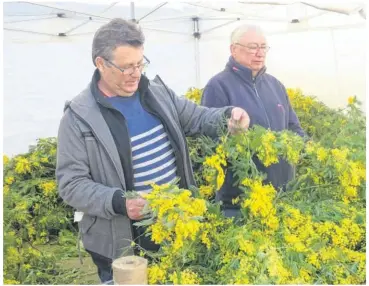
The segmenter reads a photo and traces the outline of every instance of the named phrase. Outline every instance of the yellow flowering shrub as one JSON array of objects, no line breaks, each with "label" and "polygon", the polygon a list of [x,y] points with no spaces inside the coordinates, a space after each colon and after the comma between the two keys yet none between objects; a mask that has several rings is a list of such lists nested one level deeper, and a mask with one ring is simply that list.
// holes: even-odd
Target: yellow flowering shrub
[{"label": "yellow flowering shrub", "polygon": [[[148,225],[154,241],[160,242],[162,247],[157,254],[145,253],[153,258],[149,271],[149,282],[163,284],[345,284],[365,284],[365,224],[365,162],[363,154],[365,143],[362,135],[362,117],[359,113],[356,100],[351,99],[346,113],[331,110],[312,97],[305,97],[300,91],[288,90],[289,97],[298,114],[303,113],[301,121],[311,138],[306,141],[289,131],[275,132],[256,126],[247,131],[234,135],[220,132],[220,140],[212,142],[202,138],[190,142],[190,153],[195,163],[196,177],[200,187],[189,190],[180,189],[175,184],[171,186],[155,186],[153,194],[145,196],[148,201],[147,218],[142,224]],[[275,164],[282,158],[297,168],[297,175],[287,186],[286,191],[277,190],[264,182],[265,174],[260,173],[253,162],[256,156],[265,167]],[[235,218],[224,218],[220,204],[214,200],[214,194],[223,185],[228,167],[233,169],[239,187],[243,193],[232,200],[232,204],[240,206],[240,216]],[[346,134],[345,140],[335,137],[334,133]],[[356,122],[361,129],[361,133],[354,128]],[[325,115],[329,119],[325,122],[321,120]],[[350,132],[355,132],[355,141]],[[195,200],[199,206],[194,208]],[[186,202],[187,208],[180,202]],[[202,211],[195,213],[193,209]]]},{"label": "yellow flowering shrub", "polygon": [[[72,209],[61,203],[57,193],[57,186],[55,181],[56,143],[55,138],[39,139],[37,146],[31,147],[28,153],[9,158],[3,155],[4,179],[3,185],[4,229],[4,284],[60,284],[71,283],[66,279],[74,279],[78,274],[74,272],[70,273],[61,269],[57,263],[63,256],[78,255],[75,248],[76,238],[75,230],[72,224]],[[59,245],[60,249],[52,253],[46,253],[37,249],[48,242]]]},{"label": "yellow flowering shrub", "polygon": [[287,89],[287,93],[289,97],[291,104],[295,111],[303,128],[313,140],[322,144],[323,147],[331,148],[338,147],[346,147],[354,151],[349,155],[355,160],[359,160],[365,163],[365,149],[363,145],[365,141],[366,132],[362,132],[366,129],[366,119],[361,109],[361,103],[355,95],[348,98],[348,106],[340,109],[333,109],[328,107],[317,99],[316,97],[304,95],[300,89]]},{"label": "yellow flowering shrub", "polygon": [[[164,246],[159,252],[160,258],[149,272],[149,279],[152,283],[221,284],[335,284],[343,282],[362,283],[365,279],[365,258],[362,246],[365,241],[365,221],[358,211],[339,203],[341,199],[333,194],[329,197],[330,208],[311,203],[304,209],[305,201],[294,198],[298,191],[280,194],[270,185],[264,185],[260,176],[253,177],[247,176],[240,182],[245,192],[241,205],[242,217],[237,221],[223,217],[217,204],[205,201],[199,189],[191,194],[188,190],[180,190],[177,186],[155,187],[154,194],[145,196],[151,206],[155,206],[154,215],[157,219],[151,226],[154,241],[154,227],[160,228],[160,242]],[[196,214],[189,208],[180,207],[179,198],[185,198],[186,205],[191,206],[197,199],[200,205],[207,205],[206,211]],[[197,215],[196,224],[187,228],[183,227],[193,215]],[[358,265],[355,269],[355,274],[347,272],[347,268]],[[339,216],[340,220],[332,221],[329,213]],[[223,149],[229,150],[228,142],[224,142]],[[329,272],[337,270],[337,276],[331,276]],[[182,216],[172,214],[178,214],[178,206],[182,211]],[[166,213],[160,213],[161,203]],[[180,273],[185,281],[178,281]],[[169,204],[176,205],[171,209],[166,206]],[[159,212],[161,218],[166,217],[166,220],[159,220]],[[318,161],[314,152],[314,160]],[[165,203],[164,198],[170,201]],[[179,236],[181,243],[177,242]]]},{"label": "yellow flowering shrub", "polygon": [[[187,138],[191,160],[195,171],[195,179],[199,187],[181,189],[175,184],[154,187],[153,191],[145,196],[148,203],[144,213],[145,219],[137,224],[147,226],[153,240],[161,245],[159,252],[155,253],[140,251],[140,255],[152,257],[148,271],[148,284],[364,284],[366,280],[366,220],[365,185],[366,181],[365,134],[365,117],[360,110],[360,103],[354,95],[348,99],[348,106],[343,110],[330,109],[312,96],[306,96],[299,90],[288,89],[287,93],[304,129],[310,137],[307,142],[289,131],[275,132],[256,126],[247,131],[231,136],[224,130],[219,131],[219,141],[207,137]],[[4,207],[4,284],[69,284],[77,278],[78,272],[64,272],[56,262],[69,255],[76,255],[76,233],[72,232],[72,210],[59,199],[55,182],[56,144],[55,138],[41,139],[28,153],[9,158],[3,155],[4,177],[3,187]],[[270,166],[283,159],[296,167],[296,176],[287,186],[285,191],[276,190],[264,181],[266,175],[257,170],[254,160],[258,160],[266,166]],[[227,172],[227,168],[231,168],[243,193],[231,202],[240,208],[240,215],[235,218],[227,218],[223,215],[221,204],[215,201],[215,194],[223,185]],[[45,254],[37,250],[37,246],[54,242],[60,245],[59,253]],[[185,96],[198,104],[201,100],[202,90],[190,89]]]}]

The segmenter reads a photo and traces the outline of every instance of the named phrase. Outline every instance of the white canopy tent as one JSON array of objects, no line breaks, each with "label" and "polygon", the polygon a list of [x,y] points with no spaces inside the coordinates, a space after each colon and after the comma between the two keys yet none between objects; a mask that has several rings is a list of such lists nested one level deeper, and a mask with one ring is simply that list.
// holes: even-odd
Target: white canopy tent
[{"label": "white canopy tent", "polygon": [[[66,2],[48,3],[12,2],[4,4],[4,66],[5,70],[4,135],[12,139],[4,142],[5,151],[15,149],[10,142],[21,141],[20,133],[21,123],[17,121],[37,118],[39,131],[22,137],[26,140],[46,136],[55,136],[64,101],[71,98],[87,84],[93,69],[90,55],[92,38],[96,29],[113,18],[120,17],[138,22],[146,35],[145,55],[152,61],[147,72],[149,78],[159,74],[170,87],[180,95],[192,86],[203,87],[212,76],[223,69],[229,56],[229,40],[232,29],[244,23],[259,24],[265,32],[271,49],[267,57],[267,71],[278,78],[288,87],[300,87],[307,93],[315,95],[332,107],[344,106],[348,96],[355,95],[365,103],[365,67],[366,45],[365,38],[366,10],[365,1],[231,1],[162,2],[146,1],[124,2],[93,4]],[[29,107],[37,98],[47,104],[48,110],[35,114],[30,110],[24,111],[21,116],[7,110],[10,105],[18,108],[23,96],[28,98]],[[23,142],[25,150],[30,142]],[[29,130],[36,129],[29,124]],[[62,79],[63,84],[56,88]],[[32,65],[32,73],[28,72]],[[49,90],[53,90],[52,98]]]}]

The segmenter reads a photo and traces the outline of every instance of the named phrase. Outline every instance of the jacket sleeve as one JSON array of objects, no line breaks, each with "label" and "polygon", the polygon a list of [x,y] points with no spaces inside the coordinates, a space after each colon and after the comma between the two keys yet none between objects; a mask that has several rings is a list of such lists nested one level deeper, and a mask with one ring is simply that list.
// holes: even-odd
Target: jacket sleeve
[{"label": "jacket sleeve", "polygon": [[219,82],[214,80],[210,80],[204,89],[201,100],[201,105],[208,107],[213,107],[218,108],[226,106],[230,106],[229,101],[225,92],[221,87]]},{"label": "jacket sleeve", "polygon": [[71,111],[68,109],[64,114],[59,127],[58,134],[57,162],[56,167],[56,177],[58,184],[58,189],[60,197],[70,206],[89,215],[109,219],[116,215],[119,208],[122,212],[125,207],[125,203],[121,197],[121,206],[113,208],[113,200],[115,201],[122,196],[122,190],[105,186],[92,180],[90,173],[89,161],[83,136],[79,128]]}]

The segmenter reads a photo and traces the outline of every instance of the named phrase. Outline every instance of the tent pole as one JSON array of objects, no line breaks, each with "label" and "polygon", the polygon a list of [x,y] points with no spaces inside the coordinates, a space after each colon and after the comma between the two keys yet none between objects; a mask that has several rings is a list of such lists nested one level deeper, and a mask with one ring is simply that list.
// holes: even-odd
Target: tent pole
[{"label": "tent pole", "polygon": [[196,87],[199,88],[200,88],[201,81],[200,80],[200,53],[199,42],[201,35],[199,31],[199,19],[198,17],[194,17],[192,18],[193,22],[193,32],[194,40],[195,48],[194,46],[195,56],[195,60],[196,80]]},{"label": "tent pole", "polygon": [[131,13],[131,21],[136,22],[135,15],[135,6],[134,2],[132,2],[130,3]]},{"label": "tent pole", "polygon": [[196,74],[196,87],[199,88],[200,88],[200,62],[199,43],[199,38],[195,38],[195,56]]}]

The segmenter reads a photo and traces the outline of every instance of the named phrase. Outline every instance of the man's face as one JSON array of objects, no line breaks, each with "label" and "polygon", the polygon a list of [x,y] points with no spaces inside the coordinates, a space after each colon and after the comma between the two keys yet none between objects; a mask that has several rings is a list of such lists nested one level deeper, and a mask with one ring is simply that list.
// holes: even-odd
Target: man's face
[{"label": "man's face", "polygon": [[231,45],[231,53],[236,62],[251,69],[253,72],[257,73],[264,67],[265,63],[266,52],[268,51],[267,43],[265,37],[259,32],[250,30],[243,35],[239,42]]},{"label": "man's face", "polygon": [[110,61],[101,58],[97,59],[97,64],[102,78],[107,86],[114,94],[122,96],[129,96],[136,92],[139,83],[144,62],[143,47],[119,46],[113,51],[112,58]]}]

